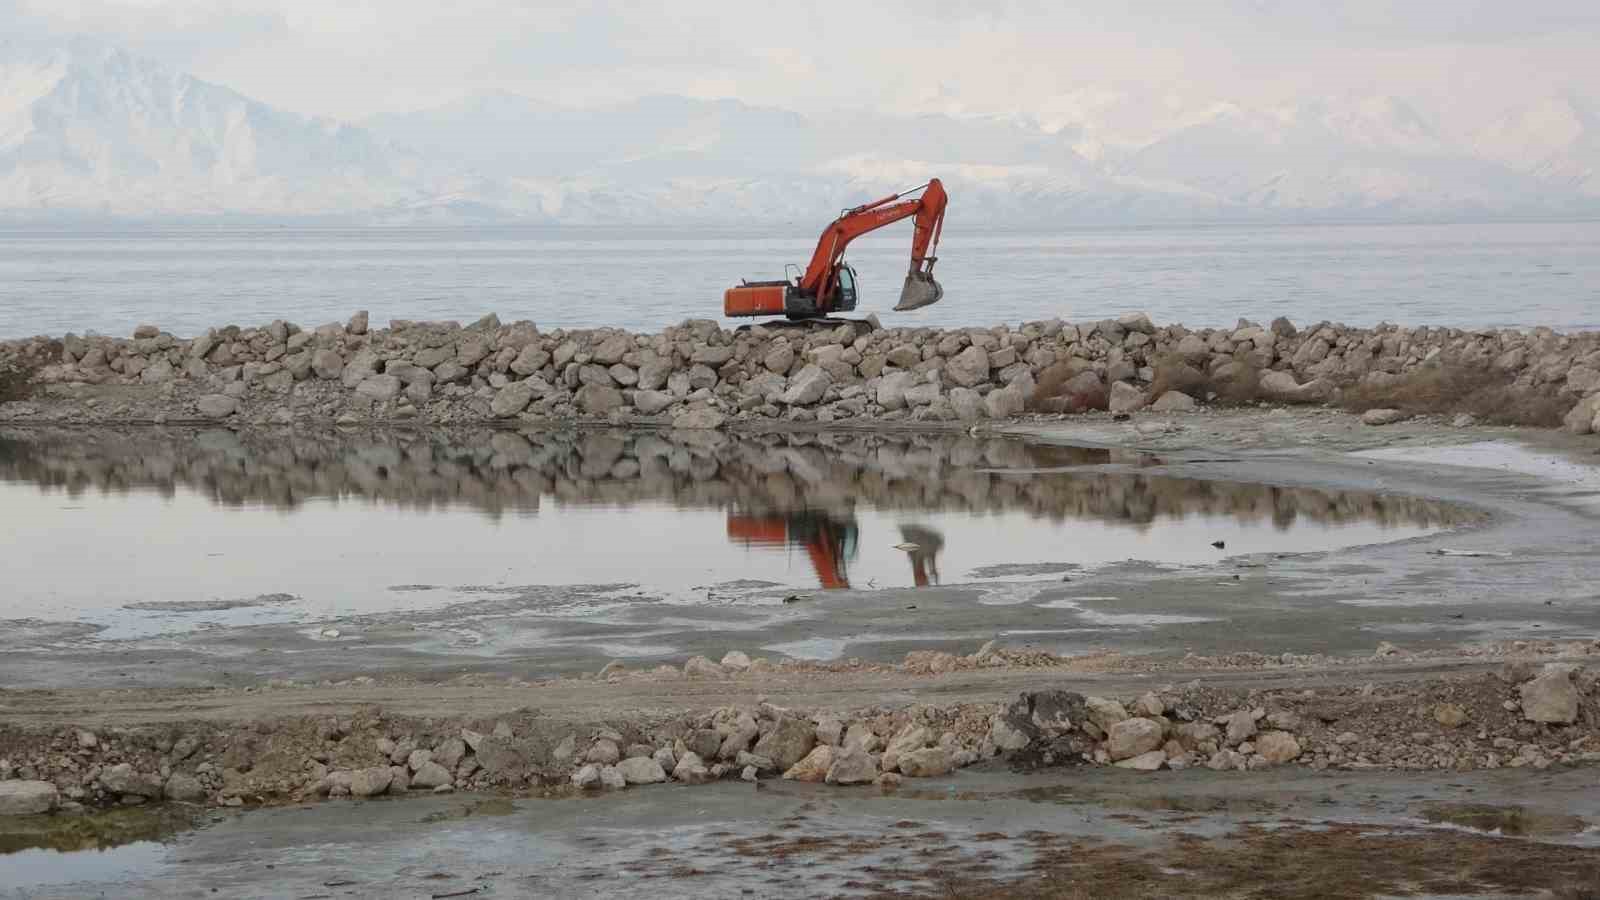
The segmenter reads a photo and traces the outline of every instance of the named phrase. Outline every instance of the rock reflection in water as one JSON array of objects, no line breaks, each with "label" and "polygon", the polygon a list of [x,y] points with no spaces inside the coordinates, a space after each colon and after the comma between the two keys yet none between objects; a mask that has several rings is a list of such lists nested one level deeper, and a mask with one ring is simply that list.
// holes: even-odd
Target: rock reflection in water
[{"label": "rock reflection in water", "polygon": [[[752,516],[814,511],[846,516],[858,503],[889,510],[983,513],[1021,509],[1054,521],[1083,518],[1140,524],[1171,516],[1220,515],[1286,529],[1303,519],[1322,524],[1357,522],[1437,528],[1460,520],[1460,511],[1444,503],[1411,497],[1192,479],[1127,471],[1153,462],[1149,456],[1131,451],[1052,446],[960,435],[824,433],[739,436],[719,433],[579,431],[521,433],[489,430],[359,434],[163,429],[34,430],[0,429],[0,479],[65,490],[69,496],[154,489],[169,497],[182,487],[229,506],[262,505],[289,510],[320,498],[364,498],[411,508],[465,506],[491,514],[540,508],[543,503],[620,506],[663,501],[681,508],[733,508]],[[1049,474],[1006,470],[1112,466],[1116,470]]]},{"label": "rock reflection in water", "polygon": [[[361,434],[145,428],[120,431],[0,430],[0,490],[17,503],[26,484],[47,490],[32,505],[53,519],[55,534],[14,533],[17,540],[100,541],[113,550],[141,540],[118,532],[162,527],[166,548],[144,547],[137,576],[113,591],[84,572],[80,594],[119,594],[123,603],[227,600],[283,592],[330,610],[401,602],[374,592],[392,584],[481,585],[491,569],[506,584],[636,583],[649,590],[682,591],[741,578],[825,588],[939,585],[1001,563],[1097,564],[1133,558],[1186,564],[1221,558],[1209,543],[1228,536],[1228,552],[1293,552],[1410,536],[1460,521],[1458,509],[1418,498],[1198,480],[1154,471],[1160,460],[1133,452],[1038,445],[955,434],[780,433],[761,435],[651,431],[428,431]],[[59,492],[95,510],[67,519]],[[136,502],[151,493],[173,499],[164,513]],[[27,597],[41,609],[57,586],[39,584]],[[259,557],[271,539],[273,566]]]}]

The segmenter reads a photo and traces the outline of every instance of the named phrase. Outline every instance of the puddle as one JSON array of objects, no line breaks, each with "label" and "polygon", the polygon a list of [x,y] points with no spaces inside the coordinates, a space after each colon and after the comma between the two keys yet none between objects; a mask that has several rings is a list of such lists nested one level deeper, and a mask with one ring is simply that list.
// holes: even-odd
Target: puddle
[{"label": "puddle", "polygon": [[1448,824],[1475,831],[1518,837],[1554,837],[1578,835],[1587,830],[1590,824],[1580,817],[1521,806],[1498,806],[1478,804],[1440,804],[1423,810],[1422,819],[1433,824]]},{"label": "puddle", "polygon": [[[894,792],[768,781],[758,791],[734,781],[689,788],[664,786],[552,801],[471,796],[418,797],[402,802],[331,802],[230,814],[168,846],[148,840],[107,851],[27,857],[38,849],[0,856],[0,895],[46,900],[99,896],[146,900],[194,896],[286,898],[365,896],[423,897],[468,896],[654,898],[666,896],[1015,896],[1031,883],[1121,885],[1116,896],[1247,896],[1266,883],[1281,886],[1274,896],[1303,898],[1411,895],[1450,896],[1523,895],[1592,881],[1596,838],[1570,829],[1595,814],[1592,776],[1580,769],[1536,773],[1508,770],[1451,775],[1397,772],[1365,775],[1358,791],[1345,781],[1292,767],[1240,777],[1206,770],[1143,776],[1114,770],[1051,770],[1026,774],[980,766],[945,778],[912,780]],[[948,882],[952,873],[977,878],[970,892]],[[1415,797],[1441,816],[1420,824]]]},{"label": "puddle", "polygon": [[112,881],[158,870],[163,865],[169,850],[168,841],[195,828],[200,818],[191,811],[171,806],[111,810],[89,813],[0,818],[0,886],[21,889],[57,882],[65,872],[78,882]]},{"label": "puddle", "polygon": [[1416,537],[1462,522],[1462,514],[1440,502],[1360,492],[1331,492],[1186,478],[1164,473],[1161,458],[1136,453],[944,435],[675,435],[669,432],[406,432],[378,436],[147,428],[146,430],[0,430],[0,540],[7,548],[0,575],[11,589],[3,616],[99,628],[98,638],[122,638],[257,623],[301,623],[315,637],[321,620],[388,612],[415,612],[515,595],[537,585],[606,585],[536,613],[591,618],[641,600],[701,605],[778,605],[793,590],[906,587],[1011,579],[983,596],[985,604],[1027,603],[1044,586],[1084,569],[1135,560],[1163,566],[1208,565],[1234,554],[1308,552]]}]

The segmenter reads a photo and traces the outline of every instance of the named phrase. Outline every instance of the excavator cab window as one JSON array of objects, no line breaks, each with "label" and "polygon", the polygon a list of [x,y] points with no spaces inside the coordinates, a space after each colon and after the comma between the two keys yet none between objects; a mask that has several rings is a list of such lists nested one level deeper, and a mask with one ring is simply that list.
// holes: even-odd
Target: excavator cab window
[{"label": "excavator cab window", "polygon": [[848,264],[839,264],[837,276],[838,298],[836,308],[842,311],[854,310],[857,302],[856,272]]}]

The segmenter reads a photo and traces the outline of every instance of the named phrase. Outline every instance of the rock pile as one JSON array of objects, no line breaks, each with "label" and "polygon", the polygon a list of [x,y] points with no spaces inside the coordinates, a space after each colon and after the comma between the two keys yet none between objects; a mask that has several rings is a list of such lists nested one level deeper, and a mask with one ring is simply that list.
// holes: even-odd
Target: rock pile
[{"label": "rock pile", "polygon": [[[1600,762],[1600,672],[1569,663],[1532,664],[1516,660],[1487,675],[1314,690],[1247,691],[1175,684],[1119,700],[1060,690],[1029,691],[1010,702],[873,708],[842,712],[785,708],[766,702],[671,718],[589,724],[554,721],[528,711],[496,720],[406,719],[369,708],[354,717],[308,718],[231,727],[212,722],[103,730],[0,728],[0,815],[24,815],[85,805],[139,804],[160,800],[225,805],[458,790],[615,790],[656,783],[775,778],[840,785],[874,784],[891,789],[904,778],[936,777],[985,760],[1001,759],[1014,766],[1108,765],[1139,771],[1200,767],[1247,771],[1291,763],[1313,768],[1453,770]],[[766,661],[731,652],[720,661],[692,659],[674,677],[719,678],[764,668]],[[1000,650],[987,648],[964,659],[978,664]]]},{"label": "rock pile", "polygon": [[[871,322],[807,329],[759,325],[730,331],[711,320],[691,320],[653,335],[610,329],[542,332],[530,322],[503,324],[493,314],[473,324],[392,321],[387,329],[371,329],[364,314],[309,330],[280,320],[264,327],[225,326],[188,340],[144,325],[130,339],[75,335],[0,343],[0,369],[25,370],[38,391],[26,400],[0,394],[0,417],[31,420],[202,419],[258,422],[414,420],[439,424],[493,421],[591,420],[668,422],[680,428],[716,428],[730,420],[966,422],[1013,417],[1025,411],[1072,412],[1088,409],[1179,411],[1211,398],[1167,390],[1153,396],[1159,366],[1174,384],[1243,384],[1251,395],[1283,402],[1325,402],[1349,385],[1385,386],[1423,368],[1448,363],[1481,367],[1572,406],[1568,426],[1587,434],[1600,416],[1600,335],[1383,326],[1364,330],[1326,323],[1302,330],[1280,317],[1267,327],[1243,320],[1231,330],[1156,326],[1144,315],[1079,324],[1053,320],[984,329],[878,328]],[[74,385],[141,387],[115,394],[49,389]]]}]

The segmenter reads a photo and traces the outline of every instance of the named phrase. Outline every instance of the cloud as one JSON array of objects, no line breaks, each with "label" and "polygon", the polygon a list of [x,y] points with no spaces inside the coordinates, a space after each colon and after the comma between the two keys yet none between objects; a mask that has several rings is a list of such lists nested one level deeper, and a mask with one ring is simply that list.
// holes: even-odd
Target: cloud
[{"label": "cloud", "polygon": [[1444,106],[1497,104],[1531,92],[1569,91],[1600,97],[1600,5],[1588,0],[1200,0],[1184,3],[1132,0],[1119,4],[1038,0],[817,0],[680,0],[676,2],[461,0],[49,0],[0,0],[6,19],[59,32],[85,32],[289,108],[348,117],[415,108],[481,91],[510,90],[569,105],[604,103],[655,92],[729,97],[814,111],[840,106],[1008,113],[1068,108],[1079,91],[1104,90],[1145,98],[1191,97],[1264,102],[1310,93],[1375,92],[1422,96]]}]

